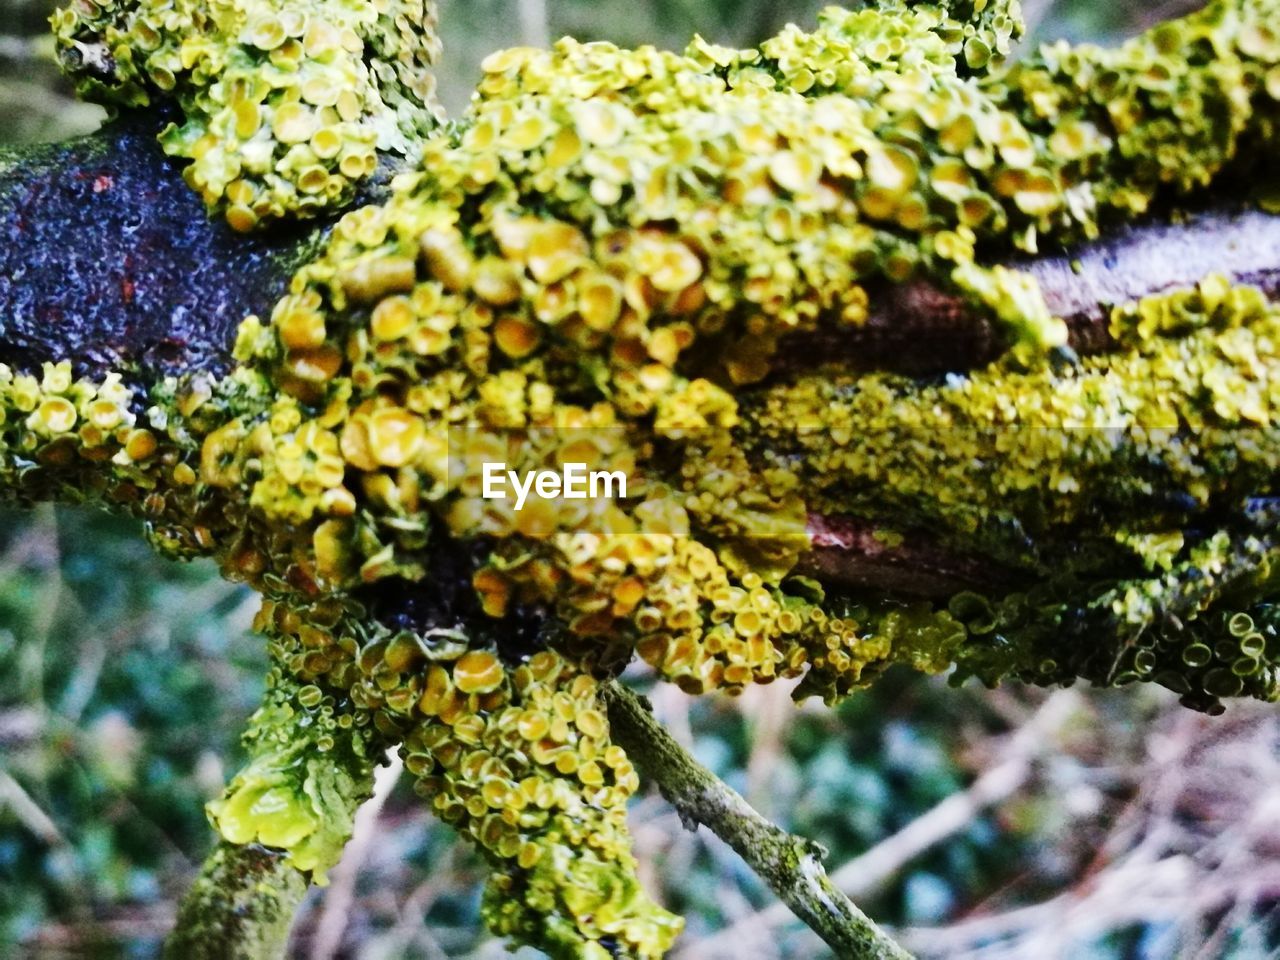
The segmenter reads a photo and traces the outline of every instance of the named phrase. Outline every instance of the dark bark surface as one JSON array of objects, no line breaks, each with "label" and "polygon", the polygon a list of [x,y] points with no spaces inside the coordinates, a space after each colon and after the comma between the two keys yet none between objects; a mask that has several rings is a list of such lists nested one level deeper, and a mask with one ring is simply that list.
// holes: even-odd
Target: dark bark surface
[{"label": "dark bark surface", "polygon": [[71,359],[79,373],[134,367],[146,379],[193,370],[226,371],[235,327],[247,314],[268,311],[286,287],[290,273],[312,253],[323,232],[314,225],[247,238],[208,218],[200,200],[156,142],[156,119],[126,118],[87,138],[0,155],[0,361],[29,368],[42,361]]},{"label": "dark bark surface", "polygon": [[945,546],[929,535],[916,531],[899,532],[889,543],[877,535],[877,525],[855,517],[815,514],[809,515],[807,527],[811,548],[800,560],[796,572],[814,577],[822,582],[878,591],[902,597],[945,597],[963,590],[989,590],[1017,586],[1027,578],[1025,573],[1000,565],[985,557],[964,554]]}]

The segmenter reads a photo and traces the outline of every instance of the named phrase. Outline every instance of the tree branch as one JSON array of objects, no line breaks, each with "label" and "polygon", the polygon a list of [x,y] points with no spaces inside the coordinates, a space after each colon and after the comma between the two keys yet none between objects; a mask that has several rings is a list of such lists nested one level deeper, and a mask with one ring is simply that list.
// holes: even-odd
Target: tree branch
[{"label": "tree branch", "polygon": [[174,931],[165,946],[166,960],[276,960],[284,956],[289,932],[296,911],[306,893],[309,883],[305,875],[286,863],[287,854],[254,844],[238,846],[222,840],[205,861],[200,875],[181,906]]},{"label": "tree branch", "polygon": [[[209,219],[175,163],[164,157],[154,139],[157,119],[128,116],[92,135],[68,143],[0,153],[0,362],[25,366],[66,357],[87,370],[136,365],[152,375],[226,369],[236,326],[246,315],[268,313],[296,268],[311,257],[328,232],[324,223],[243,236]],[[1155,220],[1121,229],[1079,248],[1008,262],[1036,277],[1052,312],[1068,321],[1076,348],[1088,353],[1107,348],[1106,318],[1108,306],[1193,283],[1214,271],[1280,296],[1280,217],[1223,203],[1176,222]],[[778,377],[822,363],[857,369],[888,369],[910,374],[965,369],[988,361],[1000,348],[993,328],[955,295],[923,281],[875,290],[867,323],[861,327],[833,326],[783,339],[777,364]],[[373,184],[365,199],[375,199],[385,187],[385,181]]]},{"label": "tree branch", "polygon": [[[63,147],[44,148],[0,159],[0,232],[7,240],[0,257],[0,359],[28,368],[42,360],[71,359],[81,373],[119,369],[144,391],[127,396],[145,401],[145,389],[161,377],[201,370],[223,373],[230,367],[229,349],[238,321],[248,313],[265,314],[286,287],[294,270],[313,255],[325,236],[324,226],[289,228],[247,239],[207,220],[177,169],[162,158],[153,138],[155,119],[128,118],[94,137]],[[1109,240],[1034,260],[1011,261],[1012,266],[1036,279],[1051,311],[1068,322],[1077,351],[1096,352],[1112,348],[1108,305],[1195,282],[1211,271],[1223,272],[1236,281],[1255,282],[1274,295],[1280,287],[1280,220],[1223,206],[1178,223],[1153,222],[1114,233]],[[750,808],[745,801],[680,750],[634,696],[615,684],[604,694],[619,742],[640,767],[654,778],[688,823],[704,823],[731,844],[780,897],[843,958],[900,958],[908,956],[842,895],[825,873],[814,847],[773,825]],[[822,381],[827,373],[871,368],[908,374],[929,374],[974,368],[1000,353],[1003,336],[945,287],[917,283],[872,290],[873,314],[864,325],[831,324],[785,339],[773,383],[805,369],[824,368],[814,380]],[[289,918],[306,888],[307,876],[286,864],[282,855],[258,847],[223,845],[216,850],[185,907],[169,950],[172,956],[267,958],[280,954],[287,939]],[[370,475],[383,466],[404,466],[414,451],[380,435],[382,431],[408,434],[422,424],[409,413],[376,409],[377,426],[364,427],[363,412],[351,412],[350,433],[324,435],[345,456],[332,458],[332,517],[313,531],[297,519],[312,517],[318,495],[307,494],[306,511],[296,510],[265,492],[261,495],[281,510],[268,513],[272,534],[295,526],[302,535],[298,557],[314,562],[315,578],[301,560],[284,565],[288,557],[263,539],[261,552],[251,537],[225,568],[231,573],[263,573],[262,582],[268,584],[267,560],[280,560],[281,583],[300,594],[355,582],[337,548],[356,542],[349,518],[361,504],[350,490],[336,488],[350,470]],[[824,577],[878,585],[894,592],[947,593],[991,571],[924,540],[903,540],[886,550],[875,532],[858,529],[855,522],[820,516],[810,525],[815,545],[831,552],[829,565],[817,569]],[[290,427],[255,426],[248,442],[238,432],[262,412],[254,396],[253,413],[238,415],[204,436],[199,476],[188,462],[161,461],[177,486],[203,484],[194,497],[199,508],[218,503],[224,489],[239,497],[248,491],[241,462],[252,460],[254,471],[289,461],[283,451],[293,438],[277,447],[271,433],[288,434]],[[1217,602],[1229,590],[1266,565],[1275,546],[1241,533],[1233,539],[1222,533],[1223,544],[1195,545],[1198,567],[1187,563],[1185,582],[1152,582],[1152,605],[1175,622]],[[417,292],[420,250],[440,260],[434,272],[441,281],[449,271],[448,243],[436,244],[429,220],[408,219],[395,255],[376,261],[385,271],[371,275],[377,282],[364,283],[366,261],[331,263],[341,291],[332,298],[336,310],[345,311],[341,300],[372,301],[389,292]],[[312,371],[327,381],[342,364],[342,344],[326,341],[322,322],[318,334],[309,324],[314,318],[279,323],[287,363],[297,365],[275,384],[305,406],[316,406],[323,391],[306,386]],[[38,438],[41,430],[60,436],[37,449],[45,461],[13,459],[23,469],[33,463],[57,473],[63,433],[69,433],[80,413],[58,390],[37,407],[24,378],[12,379],[25,394],[13,407],[29,415],[16,430]],[[223,808],[220,825],[225,836],[274,844],[292,835],[271,818],[277,813],[251,804],[254,777],[269,782],[275,772],[252,766]],[[1039,683],[1084,675],[1110,683],[1117,675],[1122,661],[1091,650],[1066,665],[1038,653],[1041,623],[1025,631]],[[1035,308],[1024,310],[1015,298],[1001,313],[1012,327],[1034,334],[1025,344],[1061,345],[1060,328],[1043,313],[1034,291],[1026,291]],[[104,448],[101,453],[124,468],[155,458],[158,443],[150,431],[121,429],[110,437],[121,449]],[[1215,680],[1205,691],[1242,690],[1242,676],[1257,674],[1273,693],[1274,679],[1256,653],[1237,659],[1238,666],[1214,668],[1205,675]],[[367,553],[369,578],[397,570],[388,564],[404,559],[396,550],[406,545],[413,562],[405,566],[416,578],[421,540],[413,529],[384,552],[379,541],[371,543]],[[332,844],[345,839],[349,818],[318,809],[317,842],[305,866],[321,863]],[[653,274],[653,288],[689,289],[701,268],[698,249],[685,245],[679,258],[689,269],[677,269],[660,284]],[[847,692],[837,687],[838,674],[860,679],[831,658],[826,664],[810,659],[819,681],[831,695]],[[512,357],[526,349],[523,324],[498,322],[499,346]],[[487,679],[459,667],[453,675],[463,693],[486,692]],[[523,288],[509,276],[496,278],[498,289],[489,289],[494,303],[519,297]],[[200,547],[220,541],[230,550],[231,537],[201,524],[190,539]],[[964,280],[967,256],[954,280],[994,308],[998,301]],[[267,479],[278,479],[283,490],[296,483],[304,468],[288,467]],[[459,294],[490,300],[481,284],[444,284]],[[558,253],[566,255],[586,241],[577,225],[563,225],[571,238]],[[990,651],[978,650],[973,661],[991,672],[970,671],[986,679],[1010,670],[1002,661],[989,668],[978,662]],[[394,373],[390,380],[411,390],[422,369],[410,366],[404,376]],[[718,233],[697,234],[699,249],[714,253],[721,244]],[[1034,223],[1049,224],[1048,206],[1038,220],[1021,221],[1018,237],[1034,237]],[[830,287],[816,286],[816,303],[837,300],[839,276]],[[1144,207],[1157,182],[1140,176],[1136,195]],[[770,173],[781,187],[798,179],[785,163]],[[339,792],[341,802],[353,801],[365,782],[358,777]],[[531,269],[545,291],[558,281],[555,270]],[[148,508],[158,514],[168,505],[165,490],[147,496]],[[1159,166],[1162,179],[1175,180],[1172,168],[1183,154],[1175,152]],[[1015,203],[1027,213],[1039,206],[1034,190],[1014,189],[1028,195]],[[469,243],[481,234],[457,233],[461,260],[470,257]],[[868,151],[868,168],[892,162],[887,152]],[[285,739],[290,748],[307,749],[312,745],[296,732]],[[1092,101],[1082,109],[1084,118],[1105,113],[1104,104]],[[102,416],[116,426],[126,414],[113,406]],[[1221,169],[1225,158],[1212,155],[1204,177]],[[245,227],[257,216],[246,209],[231,221]],[[660,222],[664,215],[654,207],[634,217]],[[1129,189],[1123,175],[1135,173],[1122,163],[1115,186]],[[355,373],[345,381],[348,389],[366,389]],[[412,703],[420,689],[406,686],[404,703]],[[656,343],[649,348],[654,360],[669,352]],[[494,912],[495,926],[502,930],[509,915]],[[380,237],[367,242],[357,235],[355,247],[380,245]],[[194,184],[202,175],[197,166],[184,171]],[[655,922],[664,934],[673,929],[664,916]],[[886,177],[891,184],[906,178],[900,169]],[[666,940],[651,939],[652,952],[665,949]],[[543,907],[531,896],[527,904],[536,916]],[[540,194],[543,189],[531,180],[520,187]],[[1045,626],[1057,629],[1056,612],[1046,616]],[[225,510],[221,516],[229,523],[244,517]],[[296,714],[269,718],[280,727]],[[270,362],[275,355],[265,348],[256,359]],[[375,500],[371,476],[364,505]],[[348,344],[347,355],[354,369],[356,349]],[[745,214],[729,200],[729,216]],[[247,803],[250,811],[237,822],[237,811]],[[536,218],[545,208],[531,204],[528,208]],[[1071,220],[1092,227],[1093,216]],[[251,499],[236,502],[239,507],[260,505]],[[1028,173],[1027,186],[1045,178]],[[1271,124],[1273,117],[1266,113],[1256,123]],[[431,162],[418,180],[432,177]],[[999,259],[1000,251],[988,251],[985,259]],[[515,928],[528,929],[522,913]],[[1230,139],[1226,156],[1236,148],[1236,138]],[[358,322],[366,315],[355,311],[349,315]],[[997,571],[999,583],[1013,579]],[[917,649],[907,645],[906,654],[914,657]],[[385,703],[399,709],[389,694]],[[907,270],[915,260],[901,259]],[[25,454],[20,442],[11,449]],[[476,713],[479,700],[466,709]],[[1196,178],[1185,177],[1188,190]],[[932,665],[938,651],[928,651]],[[399,199],[416,202],[411,193]],[[904,210],[900,225],[908,229]],[[1155,621],[1143,611],[1145,624]],[[131,497],[142,485],[128,488]],[[807,270],[816,264],[801,260]]]},{"label": "tree branch", "polygon": [[[1074,248],[1005,262],[1037,279],[1050,312],[1068,322],[1072,346],[1080,353],[1100,353],[1112,346],[1107,326],[1111,306],[1197,283],[1209,274],[1222,274],[1235,282],[1259,286],[1271,299],[1280,296],[1280,216],[1222,202],[1179,220],[1154,219],[1118,228],[1101,239]],[[869,319],[862,329],[822,329],[791,336],[781,342],[778,368],[784,375],[822,363],[857,369],[894,369],[901,373],[922,374],[970,368],[992,360],[1000,348],[994,328],[959,296],[922,280],[883,288],[872,294]]]},{"label": "tree branch", "polygon": [[655,718],[646,704],[635,694],[615,681],[602,688],[613,735],[642,774],[653,780],[690,830],[704,824],[734,849],[792,911],[827,943],[838,957],[850,960],[904,960],[911,956],[888,937],[831,882],[822,865],[816,844],[787,833],[752,809],[743,798],[685,752]]},{"label": "tree branch", "polygon": [[[243,236],[208,218],[199,200],[155,142],[156,117],[126,116],[93,135],[72,142],[0,153],[0,363],[31,369],[43,361],[71,359],[78,372],[130,369],[143,387],[161,377],[199,370],[226,372],[237,325],[247,314],[268,314],[299,265],[311,259],[328,234],[323,222]],[[1036,277],[1051,309],[1069,322],[1075,348],[1084,353],[1108,349],[1107,315],[1110,305],[1188,285],[1215,271],[1280,297],[1280,217],[1224,203],[1175,222],[1156,220],[1119,229],[1093,244],[1010,263]],[[861,328],[830,325],[782,339],[774,381],[820,365],[843,369],[885,369],[913,375],[967,369],[989,361],[1001,348],[994,328],[954,294],[922,281],[874,290],[869,318]],[[1010,581],[1011,573],[917,536],[889,548],[860,520],[815,515],[809,524],[813,547],[803,571],[826,581],[908,595],[933,596]],[[385,191],[385,178],[370,187],[369,200]]]}]

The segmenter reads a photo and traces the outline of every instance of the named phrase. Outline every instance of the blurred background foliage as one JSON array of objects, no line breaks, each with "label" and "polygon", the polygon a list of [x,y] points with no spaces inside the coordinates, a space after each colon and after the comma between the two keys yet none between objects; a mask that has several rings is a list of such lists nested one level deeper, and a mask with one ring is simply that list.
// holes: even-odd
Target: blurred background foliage
[{"label": "blurred background foliage", "polygon": [[[651,691],[660,716],[704,761],[768,815],[825,845],[838,880],[922,956],[995,960],[1280,959],[1280,723],[1273,708],[1237,704],[1215,721],[1183,711],[1158,691],[948,690],[940,680],[896,673],[836,711],[793,706],[783,685],[754,689],[739,699],[688,698],[668,687]],[[202,563],[176,567],[149,554],[133,524],[83,509],[0,510],[0,957],[155,957],[181,894],[211,842],[202,807],[243,758],[236,737],[261,691],[264,657],[248,628],[256,601]],[[501,958],[507,952],[478,928],[483,864],[422,812],[407,784],[385,776],[375,823],[366,824],[327,889],[314,891],[297,926],[293,955],[310,960]],[[756,41],[790,20],[810,22],[819,2],[797,0],[447,0],[442,91],[451,111],[462,110],[482,56],[501,46],[562,35],[679,46],[695,31],[726,44]],[[648,885],[666,905],[689,916],[679,960],[821,958],[827,953],[708,832],[685,833],[671,809],[651,791],[636,799],[632,821]],[[54,140],[92,131],[103,114],[74,100],[56,73],[44,27],[52,0],[0,0],[0,144]],[[1186,8],[1186,1],[1023,0],[1035,37],[1108,40]]]}]

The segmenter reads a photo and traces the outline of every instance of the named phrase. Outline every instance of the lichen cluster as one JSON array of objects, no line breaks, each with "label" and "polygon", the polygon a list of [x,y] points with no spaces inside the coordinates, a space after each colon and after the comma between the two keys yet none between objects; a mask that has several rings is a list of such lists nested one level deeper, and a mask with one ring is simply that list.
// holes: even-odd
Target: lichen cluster
[{"label": "lichen cluster", "polygon": [[137,407],[135,391],[126,385],[118,373],[100,380],[73,377],[70,362],[44,364],[39,375],[18,372],[0,363],[0,485],[8,496],[26,499],[63,498],[101,499],[109,503],[135,503],[158,483],[152,474],[168,468],[160,484],[177,487],[196,483],[195,474],[159,448],[166,439]]},{"label": "lichen cluster", "polygon": [[323,880],[325,871],[336,864],[353,828],[354,809],[372,793],[372,773],[387,739],[374,725],[368,712],[353,709],[345,691],[326,691],[313,684],[301,684],[295,675],[276,667],[269,678],[266,701],[250,719],[244,741],[251,761],[233,780],[222,797],[209,805],[209,813],[223,838],[235,844],[257,843],[288,851],[290,865]]},{"label": "lichen cluster", "polygon": [[[899,375],[807,375],[752,397],[749,415],[758,428],[751,439],[767,462],[799,463],[810,507],[827,511],[874,509],[881,518],[927,523],[960,539],[990,526],[1017,527],[1017,536],[1038,536],[1066,526],[1078,541],[1083,525],[1095,536],[1152,535],[1170,522],[1175,530],[1191,515],[1230,507],[1269,490],[1280,467],[1280,360],[1274,350],[1280,334],[1280,311],[1254,287],[1231,287],[1222,277],[1209,277],[1196,288],[1153,297],[1114,310],[1112,324],[1117,349],[1063,368],[1047,364],[1025,372],[1004,363],[926,387]],[[1134,518],[1131,505],[1144,499],[1166,504],[1164,510]]]},{"label": "lichen cluster", "polygon": [[[639,781],[623,749],[611,743],[596,680],[561,653],[546,649],[515,662],[495,647],[480,647],[459,631],[394,630],[371,623],[360,606],[329,598],[306,604],[285,600],[266,602],[254,625],[269,638],[278,675],[290,677],[286,701],[276,694],[255,720],[249,744],[254,760],[211,811],[224,837],[288,849],[301,870],[327,867],[341,846],[330,842],[351,826],[342,814],[320,825],[314,815],[325,803],[339,810],[359,777],[345,771],[367,772],[368,742],[398,742],[417,789],[439,817],[477,845],[493,865],[484,912],[494,931],[539,946],[556,958],[662,957],[682,927],[682,921],[653,904],[638,885],[625,819],[626,803]],[[350,755],[326,781],[316,771],[332,769],[335,750]]]},{"label": "lichen cluster", "polygon": [[[637,779],[600,712],[597,684],[636,656],[691,693],[801,677],[796,694],[838,701],[894,662],[994,683],[1008,676],[1037,683],[1158,681],[1205,711],[1227,696],[1280,697],[1274,481],[1280,461],[1280,306],[1220,278],[1114,309],[1107,351],[1077,359],[1030,277],[992,264],[1006,253],[1079,238],[1203,187],[1251,150],[1275,149],[1280,101],[1276,0],[1222,1],[1115,49],[1051,47],[1008,68],[1001,61],[1019,31],[1017,3],[903,4],[826,12],[814,33],[791,27],[753,51],[695,43],[683,54],[573,42],[493,54],[469,114],[422,144],[419,168],[396,178],[389,202],[348,213],[269,316],[242,324],[229,377],[165,381],[144,396],[117,379],[75,380],[64,364],[33,378],[0,366],[0,488],[24,497],[92,495],[145,516],[156,544],[179,557],[206,553],[269,597],[257,625],[270,639],[277,674],[251,743],[255,759],[213,811],[225,836],[287,848],[297,863],[322,872],[350,825],[344,816],[381,744],[398,742],[421,791],[496,867],[484,913],[495,929],[562,957],[661,956],[679,925],[639,890],[622,816]],[[190,146],[190,177],[237,227],[292,211],[303,192],[299,156],[343,199],[367,165],[349,175],[314,148],[324,124],[294,143],[274,128],[304,110],[317,123],[331,105],[310,100],[306,79],[367,68],[364,106],[338,126],[368,158],[430,95],[407,84],[426,57],[410,35],[424,11],[325,2],[298,29],[288,9],[213,8],[101,7],[82,0],[57,25],[75,50],[108,38],[111,95],[135,102],[164,90],[166,60],[186,121],[165,139]],[[1010,349],[990,366],[929,380],[828,368],[771,378],[780,340],[797,330],[856,331],[880,285],[918,277],[961,293],[1001,329]],[[804,576],[811,513],[865,519],[888,541],[923,534],[980,560],[997,584],[929,601],[851,591]],[[576,462],[629,475],[627,497],[582,502],[536,497],[522,510],[481,497],[481,464],[494,459],[520,471]],[[305,38],[318,23],[352,31],[341,52],[311,58]],[[270,153],[267,167],[225,176],[250,140]]]},{"label": "lichen cluster", "polygon": [[973,675],[992,685],[1009,676],[1028,682],[1051,686],[1082,677],[1100,685],[1121,686],[1139,681],[1156,682],[1182,695],[1184,705],[1216,715],[1224,710],[1221,699],[1246,696],[1270,702],[1280,698],[1280,649],[1273,606],[1258,599],[1275,597],[1277,549],[1274,537],[1218,534],[1187,550],[1160,575],[1113,581],[1075,583],[1083,597],[1059,600],[1068,577],[1003,597],[996,605],[972,596],[951,601],[954,610],[972,618],[966,622],[969,641],[955,648],[957,683]]},{"label": "lichen cluster", "polygon": [[1273,0],[1247,0],[1239,3],[1212,3],[1198,14],[1159,25],[1140,38],[1113,50],[1056,44],[1042,48],[1039,55],[992,77],[987,87],[999,109],[1016,112],[1029,134],[1049,146],[1054,177],[1059,181],[1071,217],[1082,222],[1084,236],[1092,236],[1091,210],[1112,211],[1128,219],[1145,213],[1169,187],[1185,193],[1208,186],[1226,164],[1251,151],[1266,153],[1275,140],[1280,113],[1280,34],[1276,31],[1277,8]]},{"label": "lichen cluster", "polygon": [[716,51],[712,58],[720,65],[759,63],[784,86],[809,96],[835,92],[865,96],[881,90],[890,76],[923,73],[970,76],[985,73],[1001,65],[1024,30],[1020,0],[926,4],[889,0],[854,10],[831,6],[819,13],[819,30],[809,34],[792,24],[761,45],[759,55],[751,51]]},{"label": "lichen cluster", "polygon": [[308,216],[351,203],[357,185],[376,171],[379,150],[409,155],[440,119],[430,67],[438,55],[434,0],[319,0],[304,4],[279,0],[75,0],[52,16],[62,62],[81,95],[114,107],[134,108],[173,102],[181,115],[160,134],[165,152],[188,161],[184,178],[232,228],[243,232],[283,217]]},{"label": "lichen cluster", "polygon": [[[1010,673],[1032,682],[1057,683],[1083,676],[1100,683],[1152,678],[1184,694],[1189,704],[1215,709],[1218,697],[1242,693],[1273,700],[1280,692],[1274,643],[1260,645],[1257,656],[1231,655],[1212,679],[1195,657],[1181,660],[1185,644],[1199,644],[1182,623],[1227,616],[1272,595],[1271,566],[1280,556],[1272,515],[1249,511],[1250,499],[1271,495],[1280,466],[1280,377],[1275,346],[1280,339],[1280,311],[1257,291],[1212,276],[1192,290],[1151,297],[1112,312],[1116,349],[1066,368],[1010,369],[1007,362],[926,388],[899,375],[810,375],[753,396],[745,415],[756,426],[747,442],[763,463],[799,464],[809,505],[820,512],[871,513],[885,526],[926,527],[959,548],[976,543],[1038,583],[1030,592],[1016,591],[995,606],[967,598],[939,612],[937,643],[948,643],[962,672],[993,682]],[[974,609],[967,618],[968,643],[955,635],[957,609]],[[1195,529],[1215,515],[1224,529]]]}]

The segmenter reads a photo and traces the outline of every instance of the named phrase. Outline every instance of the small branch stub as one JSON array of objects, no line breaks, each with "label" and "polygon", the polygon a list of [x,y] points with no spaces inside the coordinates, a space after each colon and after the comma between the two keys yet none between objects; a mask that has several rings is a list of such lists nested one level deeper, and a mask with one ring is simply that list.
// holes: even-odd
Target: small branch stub
[{"label": "small branch stub", "polygon": [[197,879],[180,908],[177,924],[165,947],[165,960],[277,960],[285,955],[290,929],[296,912],[310,885],[305,875],[287,864],[285,853],[254,844],[236,845],[222,840],[207,858]]}]

